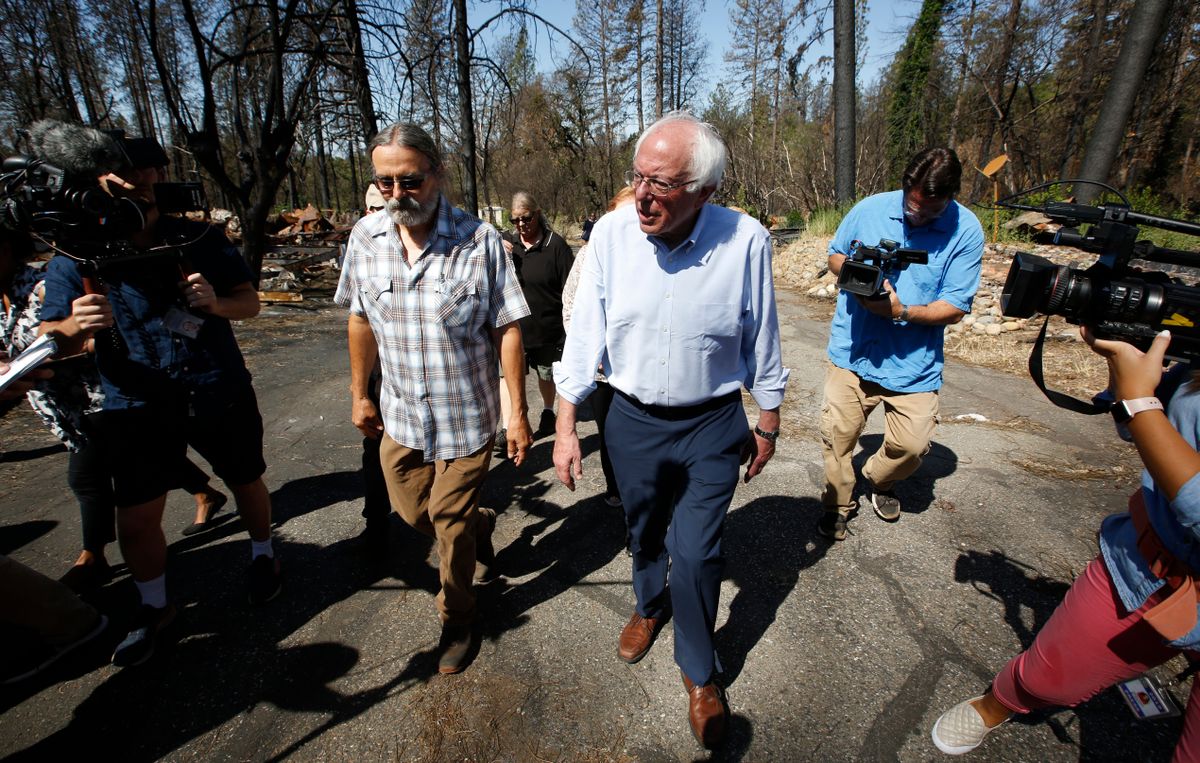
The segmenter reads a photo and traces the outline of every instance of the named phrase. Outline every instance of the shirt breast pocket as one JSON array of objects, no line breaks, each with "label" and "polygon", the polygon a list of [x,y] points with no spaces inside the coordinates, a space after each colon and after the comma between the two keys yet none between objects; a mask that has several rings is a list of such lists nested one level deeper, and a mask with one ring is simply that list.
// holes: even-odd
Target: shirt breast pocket
[{"label": "shirt breast pocket", "polygon": [[457,329],[469,326],[478,306],[479,301],[475,281],[455,281],[447,280],[439,283],[437,291],[439,297],[436,315],[438,321],[450,329]]},{"label": "shirt breast pocket", "polygon": [[738,305],[730,303],[677,303],[683,323],[681,329],[685,348],[711,353],[737,347],[740,334],[740,310]]},{"label": "shirt breast pocket", "polygon": [[364,280],[361,287],[363,294],[365,306],[369,316],[384,320],[390,320],[396,317],[396,305],[394,285],[390,278],[376,277]]},{"label": "shirt breast pocket", "polygon": [[908,288],[897,288],[898,295],[902,302],[921,304],[928,304],[939,299],[940,285],[942,272],[941,263],[932,262],[927,265],[913,263],[908,265],[902,273],[902,278],[906,277]]}]

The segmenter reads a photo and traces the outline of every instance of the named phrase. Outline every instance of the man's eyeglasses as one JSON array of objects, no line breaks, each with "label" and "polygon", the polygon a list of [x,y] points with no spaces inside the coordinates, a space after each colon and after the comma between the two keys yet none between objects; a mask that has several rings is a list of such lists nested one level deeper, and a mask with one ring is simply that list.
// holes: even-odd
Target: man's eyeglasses
[{"label": "man's eyeglasses", "polygon": [[525,214],[527,215],[516,217],[512,217],[511,219],[514,224],[527,224],[535,220],[536,216],[533,214]]},{"label": "man's eyeglasses", "polygon": [[931,221],[941,216],[948,207],[950,199],[926,196],[915,191],[911,190],[904,195],[904,210],[910,217],[920,220]]},{"label": "man's eyeglasses", "polygon": [[375,176],[374,181],[380,191],[386,194],[392,192],[393,188],[397,185],[403,190],[408,191],[412,191],[420,189],[427,179],[427,175],[423,174],[415,174],[398,177],[388,176]]},{"label": "man's eyeglasses", "polygon": [[636,190],[641,183],[645,183],[648,187],[652,195],[661,196],[669,193],[674,190],[688,185],[695,181],[689,180],[678,183],[671,184],[657,178],[649,177],[645,176],[634,170],[629,170],[624,173],[624,179],[631,189]]}]

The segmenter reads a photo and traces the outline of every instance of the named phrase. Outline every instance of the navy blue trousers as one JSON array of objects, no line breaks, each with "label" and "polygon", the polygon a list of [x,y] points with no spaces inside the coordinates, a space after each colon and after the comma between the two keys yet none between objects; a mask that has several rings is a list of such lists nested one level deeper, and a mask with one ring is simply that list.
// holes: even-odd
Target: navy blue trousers
[{"label": "navy blue trousers", "polygon": [[750,433],[739,395],[732,395],[707,405],[678,408],[646,407],[618,391],[607,416],[606,441],[630,530],[634,589],[639,615],[656,618],[671,609],[675,640],[675,661],[696,685],[709,683],[715,670],[713,640],[722,572],[721,539],[725,517],[737,484],[741,451]]}]

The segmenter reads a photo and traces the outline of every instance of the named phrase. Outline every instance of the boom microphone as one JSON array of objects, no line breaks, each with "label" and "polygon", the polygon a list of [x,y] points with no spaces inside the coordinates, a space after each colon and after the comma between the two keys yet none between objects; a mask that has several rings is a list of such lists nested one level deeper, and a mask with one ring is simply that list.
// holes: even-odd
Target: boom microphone
[{"label": "boom microphone", "polygon": [[36,156],[69,175],[94,179],[107,173],[119,170],[125,163],[124,154],[116,140],[108,134],[99,130],[81,125],[52,120],[41,120],[32,124],[29,129],[31,148]]}]

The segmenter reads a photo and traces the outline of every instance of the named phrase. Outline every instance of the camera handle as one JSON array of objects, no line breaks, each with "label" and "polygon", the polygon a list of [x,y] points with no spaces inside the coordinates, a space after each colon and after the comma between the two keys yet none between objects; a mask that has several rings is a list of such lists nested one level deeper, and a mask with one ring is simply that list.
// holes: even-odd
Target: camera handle
[{"label": "camera handle", "polygon": [[1108,412],[1110,406],[1092,401],[1084,401],[1061,392],[1048,389],[1045,384],[1043,370],[1043,348],[1050,316],[1047,315],[1035,342],[1028,361],[1028,369],[1031,377],[1035,384],[1048,400],[1058,407],[1086,415],[1095,415]]}]

